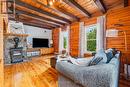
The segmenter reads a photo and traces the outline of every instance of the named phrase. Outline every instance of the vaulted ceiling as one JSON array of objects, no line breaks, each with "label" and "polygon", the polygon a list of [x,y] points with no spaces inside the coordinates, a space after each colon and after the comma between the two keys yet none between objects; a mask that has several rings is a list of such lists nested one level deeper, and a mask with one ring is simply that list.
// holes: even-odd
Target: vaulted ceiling
[{"label": "vaulted ceiling", "polygon": [[[86,17],[89,18],[93,17],[93,15],[99,13],[97,14],[102,14],[106,13],[109,9],[119,6],[123,6],[122,5],[124,2],[124,0],[15,0],[16,6],[15,5],[16,12],[19,16],[19,21],[23,22],[24,24],[33,25],[39,27],[41,27],[51,29],[58,27],[61,27],[76,21],[81,21],[79,20]],[[10,16],[10,19],[13,20],[15,19]]]}]

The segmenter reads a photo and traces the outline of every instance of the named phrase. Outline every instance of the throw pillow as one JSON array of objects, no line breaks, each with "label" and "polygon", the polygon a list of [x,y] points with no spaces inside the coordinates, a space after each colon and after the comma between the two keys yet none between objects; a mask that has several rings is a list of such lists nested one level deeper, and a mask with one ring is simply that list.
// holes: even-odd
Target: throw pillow
[{"label": "throw pillow", "polygon": [[97,51],[96,56],[95,54],[95,58],[99,57],[104,58],[98,63],[106,63],[107,61],[107,57],[105,51],[103,49],[99,49],[101,50]]},{"label": "throw pillow", "polygon": [[106,54],[107,58],[107,62],[105,63],[109,63],[110,61],[114,56],[112,52],[113,51],[107,51]]},{"label": "throw pillow", "polygon": [[110,48],[105,51],[111,51],[113,53],[113,57],[117,52],[118,51],[114,48]]},{"label": "throw pillow", "polygon": [[95,57],[97,58],[93,58],[90,62],[88,66],[97,65],[102,59],[103,61],[103,57]]}]

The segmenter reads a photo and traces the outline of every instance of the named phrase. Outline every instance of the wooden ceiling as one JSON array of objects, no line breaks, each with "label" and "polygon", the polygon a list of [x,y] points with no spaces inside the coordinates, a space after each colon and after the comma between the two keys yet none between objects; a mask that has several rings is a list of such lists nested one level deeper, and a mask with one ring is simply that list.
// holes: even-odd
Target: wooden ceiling
[{"label": "wooden ceiling", "polygon": [[[25,24],[32,25],[45,28],[51,29],[64,26],[76,21],[81,21],[79,20],[85,17],[90,18],[91,18],[93,14],[97,13],[102,14],[106,13],[107,11],[108,10],[115,7],[123,5],[124,1],[125,0],[15,0],[16,5],[15,10],[16,8],[16,12],[19,16],[19,21],[23,22]],[[52,5],[48,4],[49,3],[52,1],[54,1]],[[12,19],[13,21],[13,18],[9,18]]]}]

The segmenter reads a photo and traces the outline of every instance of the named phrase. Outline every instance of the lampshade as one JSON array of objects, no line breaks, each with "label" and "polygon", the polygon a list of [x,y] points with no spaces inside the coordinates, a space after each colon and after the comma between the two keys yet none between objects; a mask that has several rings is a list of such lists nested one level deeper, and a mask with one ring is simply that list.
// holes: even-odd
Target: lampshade
[{"label": "lampshade", "polygon": [[53,44],[53,40],[50,40],[50,44]]},{"label": "lampshade", "polygon": [[114,29],[108,29],[106,32],[106,37],[118,37],[118,30]]}]

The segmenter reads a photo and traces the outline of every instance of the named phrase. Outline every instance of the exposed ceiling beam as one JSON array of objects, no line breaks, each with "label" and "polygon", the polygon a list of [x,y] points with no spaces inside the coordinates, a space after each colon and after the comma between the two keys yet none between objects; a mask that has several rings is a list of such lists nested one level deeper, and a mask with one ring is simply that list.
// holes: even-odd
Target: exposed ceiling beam
[{"label": "exposed ceiling beam", "polygon": [[[45,17],[34,14],[30,13],[26,11],[19,10],[18,12],[18,10],[15,12],[28,15],[33,17],[38,18],[45,21],[58,25],[65,25],[65,24],[58,21],[53,20]],[[17,9],[17,8],[16,7],[16,9]]]},{"label": "exposed ceiling beam", "polygon": [[53,28],[49,28],[44,26],[33,24],[35,23],[27,23],[25,22],[22,24],[27,25],[37,27],[47,29],[52,30],[50,29],[55,29]]},{"label": "exposed ceiling beam", "polygon": [[[28,22],[22,19],[21,19],[18,21],[24,23],[22,24],[33,26],[43,28],[48,29],[52,29],[56,27],[54,27],[44,26],[40,24],[31,22]],[[15,21],[15,19],[13,18],[9,18],[9,20],[11,20]]]},{"label": "exposed ceiling beam", "polygon": [[74,19],[75,21],[79,21],[81,19],[76,16],[68,12],[61,8],[59,8],[59,7],[54,5],[54,8],[67,15]]},{"label": "exposed ceiling beam", "polygon": [[24,17],[31,20],[30,21],[30,22],[35,21],[38,23],[42,23],[40,24],[45,25],[53,27],[61,27],[59,26],[48,23],[45,22],[37,19],[35,18],[33,18],[29,16],[23,14],[19,16]]},{"label": "exposed ceiling beam", "polygon": [[60,20],[67,23],[71,23],[71,21],[63,17],[53,14],[42,9],[40,9],[30,5],[19,0],[17,0],[15,1],[16,5],[18,5],[24,7],[25,7],[32,10],[40,13],[53,18]]},{"label": "exposed ceiling beam", "polygon": [[16,13],[21,14],[23,14],[29,16],[34,19],[35,17],[35,20],[41,21],[45,23],[52,24],[50,25],[58,26],[59,28],[60,25],[56,23],[50,21],[50,22],[45,20],[45,18],[40,16],[38,16],[34,14],[32,14],[28,12],[20,10],[16,10]]},{"label": "exposed ceiling beam", "polygon": [[97,6],[102,12],[102,13],[106,13],[107,11],[105,6],[102,0],[94,0],[94,2]]},{"label": "exposed ceiling beam", "polygon": [[127,7],[128,5],[128,0],[124,0],[124,7]]},{"label": "exposed ceiling beam", "polygon": [[85,9],[81,6],[74,0],[63,0],[65,3],[79,11],[84,15],[88,17],[91,17],[91,14]]},{"label": "exposed ceiling beam", "polygon": [[55,12],[59,14],[60,15],[71,18],[76,21],[79,21],[79,18],[68,12],[63,10],[58,9],[57,6],[55,6],[56,1],[55,4],[54,2],[52,6],[48,6],[41,2],[37,0],[31,0],[46,8],[50,9]]},{"label": "exposed ceiling beam", "polygon": [[[61,27],[59,26],[53,25],[39,20],[33,18],[29,16],[24,15],[20,15],[19,18],[19,19],[24,20],[27,22],[33,22],[44,26],[53,27]],[[29,20],[28,21],[28,19],[29,19]]]}]

